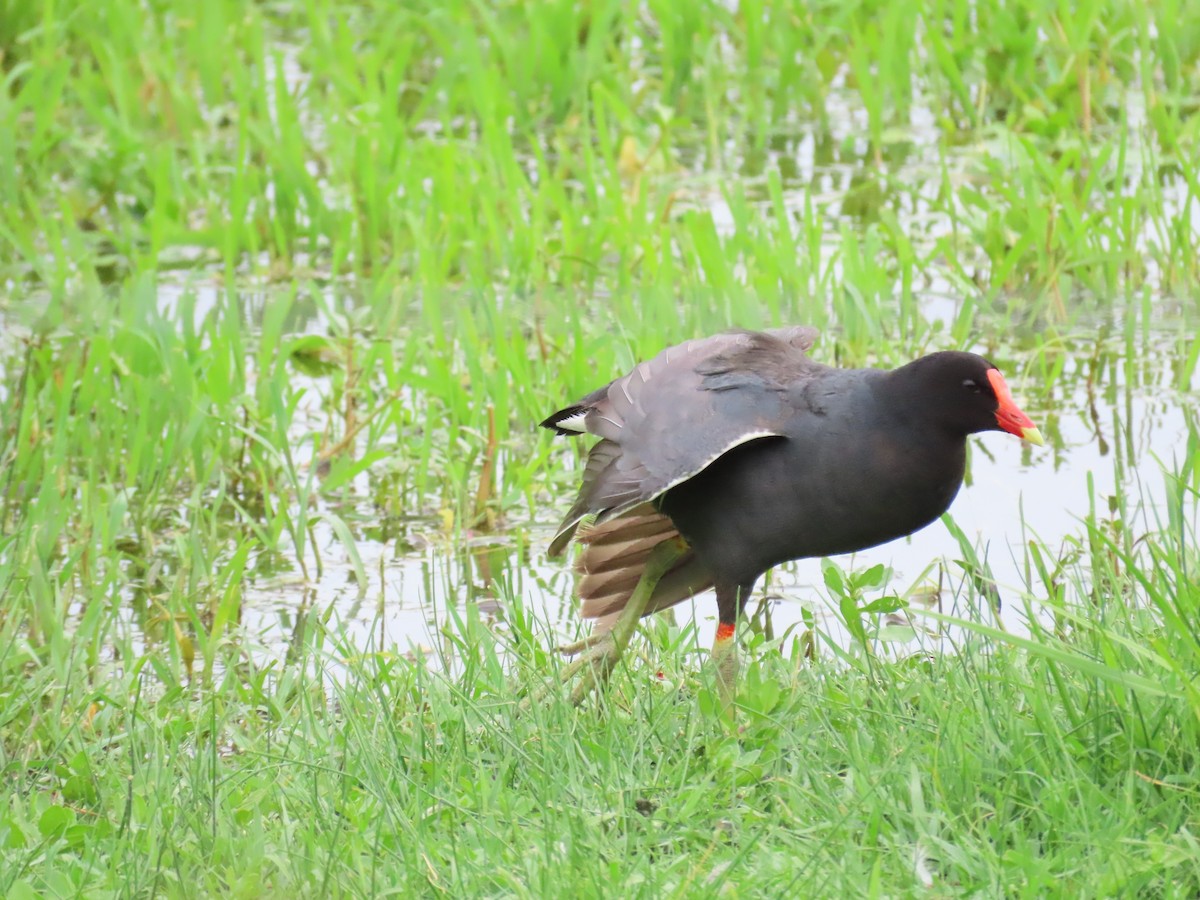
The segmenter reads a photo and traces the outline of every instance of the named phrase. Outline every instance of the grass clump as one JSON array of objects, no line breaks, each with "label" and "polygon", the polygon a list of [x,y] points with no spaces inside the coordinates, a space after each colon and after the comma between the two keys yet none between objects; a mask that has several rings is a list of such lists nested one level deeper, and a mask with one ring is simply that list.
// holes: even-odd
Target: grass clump
[{"label": "grass clump", "polygon": [[[74,659],[60,678],[6,679],[6,778],[13,801],[4,823],[9,897],[84,887],[150,895],[329,893],[660,895],[903,894],[932,889],[953,893],[1189,896],[1200,884],[1195,848],[1197,709],[1184,697],[1188,679],[1157,676],[1129,647],[1136,616],[1047,641],[1042,654],[973,638],[952,655],[923,655],[893,662],[861,655],[849,667],[822,654],[815,664],[759,646],[744,677],[740,726],[734,733],[706,711],[709,686],[683,653],[689,636],[659,628],[643,662],[621,669],[600,707],[578,710],[558,697],[516,716],[511,661],[520,680],[547,677],[547,665],[529,654],[542,635],[514,627],[504,638],[471,615],[450,630],[458,674],[437,674],[421,661],[366,653],[317,621],[285,670],[245,660],[203,688],[159,684],[140,665],[107,668],[101,694]],[[9,642],[2,663],[9,673],[30,659]],[[1149,672],[1161,691],[1121,685]],[[1083,661],[1102,660],[1110,675],[1100,679]],[[1178,650],[1179,639],[1164,631],[1162,651]]]}]

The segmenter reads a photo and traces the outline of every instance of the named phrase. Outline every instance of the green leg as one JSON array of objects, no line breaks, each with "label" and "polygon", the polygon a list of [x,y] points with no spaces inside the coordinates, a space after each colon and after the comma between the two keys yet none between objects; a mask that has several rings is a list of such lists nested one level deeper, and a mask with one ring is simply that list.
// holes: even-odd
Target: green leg
[{"label": "green leg", "polygon": [[[688,546],[682,538],[677,537],[660,544],[652,551],[629,601],[610,631],[601,635],[594,635],[574,644],[560,648],[565,653],[582,652],[581,656],[563,670],[561,680],[565,685],[578,675],[579,680],[572,691],[571,702],[577,706],[600,684],[605,682],[628,645],[659,581],[687,551]],[[532,698],[521,705],[527,709]]]},{"label": "green leg", "polygon": [[719,622],[711,653],[711,658],[716,670],[718,693],[723,713],[731,719],[734,714],[734,704],[736,697],[736,688],[739,666],[739,658],[736,637],[736,622]]}]

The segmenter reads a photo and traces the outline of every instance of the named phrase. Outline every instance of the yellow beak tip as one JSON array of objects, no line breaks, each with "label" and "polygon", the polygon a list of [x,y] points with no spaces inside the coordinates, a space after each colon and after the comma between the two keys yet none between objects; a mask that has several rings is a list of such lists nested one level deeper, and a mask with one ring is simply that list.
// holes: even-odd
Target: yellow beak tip
[{"label": "yellow beak tip", "polygon": [[1039,429],[1035,427],[1023,428],[1021,438],[1025,441],[1037,446],[1043,446],[1045,442]]}]

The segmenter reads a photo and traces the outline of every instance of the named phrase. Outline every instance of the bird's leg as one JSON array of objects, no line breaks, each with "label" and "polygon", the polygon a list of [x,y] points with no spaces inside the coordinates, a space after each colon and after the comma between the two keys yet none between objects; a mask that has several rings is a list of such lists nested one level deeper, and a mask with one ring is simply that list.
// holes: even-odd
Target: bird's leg
[{"label": "bird's leg", "polygon": [[558,652],[567,656],[572,656],[592,647],[606,639],[608,632],[594,632],[577,641],[568,644],[564,644],[557,647]]},{"label": "bird's leg", "polygon": [[739,663],[736,635],[736,624],[740,615],[742,598],[749,596],[753,589],[753,583],[739,585],[719,582],[715,585],[718,610],[718,625],[711,653],[712,662],[716,671],[717,689],[722,711],[729,718],[733,718]]},{"label": "bird's leg", "polygon": [[718,695],[723,713],[727,716],[732,716],[736,697],[736,685],[739,667],[739,658],[736,637],[736,622],[719,621],[711,653],[711,658],[716,671]]},{"label": "bird's leg", "polygon": [[[657,545],[651,552],[629,600],[610,630],[602,634],[595,634],[573,644],[560,648],[563,653],[583,652],[579,658],[565,668],[559,677],[564,685],[579,675],[579,680],[572,691],[571,701],[575,706],[582,702],[592,690],[605,681],[625,651],[659,581],[689,549],[683,538],[676,536]],[[529,701],[522,705],[527,708]]]}]

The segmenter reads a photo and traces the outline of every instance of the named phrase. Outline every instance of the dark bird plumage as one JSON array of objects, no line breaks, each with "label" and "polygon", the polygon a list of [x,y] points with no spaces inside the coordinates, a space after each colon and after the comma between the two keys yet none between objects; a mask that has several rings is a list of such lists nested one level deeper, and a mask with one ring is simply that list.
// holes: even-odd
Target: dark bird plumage
[{"label": "dark bird plumage", "polygon": [[931,354],[894,370],[832,368],[807,356],[817,334],[813,328],[795,327],[765,332],[733,332],[674,346],[542,422],[561,434],[586,433],[601,438],[590,451],[577,498],[551,542],[550,555],[559,555],[579,531],[582,615],[597,619],[597,631],[608,629],[624,609],[654,548],[679,534],[688,546],[656,585],[642,614],[661,610],[714,586],[725,638],[758,577],[771,566],[792,559],[856,551],[907,535],[936,519],[949,507],[963,480],[968,434],[1002,429],[1040,444],[1040,433],[1015,405],[999,371],[980,355],[950,351]]}]

